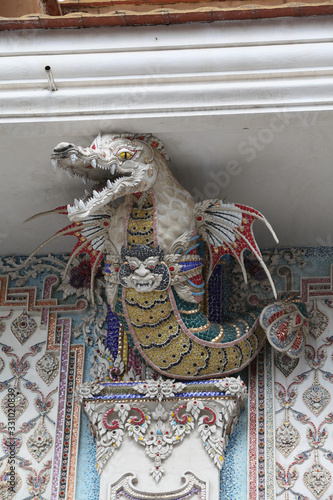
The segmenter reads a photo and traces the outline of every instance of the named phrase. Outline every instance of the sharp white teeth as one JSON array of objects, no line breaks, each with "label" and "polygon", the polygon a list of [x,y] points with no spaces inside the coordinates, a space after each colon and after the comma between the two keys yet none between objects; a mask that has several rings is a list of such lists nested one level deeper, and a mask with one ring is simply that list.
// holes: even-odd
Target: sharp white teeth
[{"label": "sharp white teeth", "polygon": [[70,157],[71,161],[73,164],[76,163],[77,159],[78,161],[78,156],[75,154],[71,154]]},{"label": "sharp white teeth", "polygon": [[91,193],[87,190],[85,190],[85,196],[89,196],[90,194]]},{"label": "sharp white teeth", "polygon": [[85,205],[83,201],[81,200],[79,200],[79,207],[80,209],[84,209],[85,207]]},{"label": "sharp white teeth", "polygon": [[111,173],[113,176],[116,170],[116,164],[112,164],[111,167]]},{"label": "sharp white teeth", "polygon": [[78,201],[75,197],[74,202],[74,204],[77,208],[79,205],[79,199]]},{"label": "sharp white teeth", "polygon": [[108,180],[107,183],[107,187],[111,189],[112,188],[112,184],[110,180]]},{"label": "sharp white teeth", "polygon": [[69,167],[65,169],[67,174],[72,178],[74,178],[74,174],[71,168],[70,169]]},{"label": "sharp white teeth", "polygon": [[95,190],[93,192],[93,196],[96,198],[100,198],[101,197],[100,193]]},{"label": "sharp white teeth", "polygon": [[56,159],[51,159],[51,163],[55,169],[56,167],[57,169],[58,164],[58,160]]},{"label": "sharp white teeth", "polygon": [[83,183],[86,184],[87,184],[88,177],[86,176],[88,175],[86,175],[82,177]]},{"label": "sharp white teeth", "polygon": [[74,209],[71,205],[67,205],[67,208],[68,214],[72,213]]},{"label": "sharp white teeth", "polygon": [[96,168],[96,159],[92,159],[91,162],[92,167]]}]

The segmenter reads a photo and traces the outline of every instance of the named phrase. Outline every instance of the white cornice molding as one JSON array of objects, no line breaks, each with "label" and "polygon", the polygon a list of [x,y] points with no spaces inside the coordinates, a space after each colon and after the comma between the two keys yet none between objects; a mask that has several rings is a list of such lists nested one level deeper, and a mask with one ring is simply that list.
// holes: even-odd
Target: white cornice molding
[{"label": "white cornice molding", "polygon": [[[274,111],[333,110],[333,35],[331,18],[275,20],[136,28],[118,28],[114,30],[68,30],[23,32],[1,33],[2,53],[0,59],[0,123],[35,121],[81,121],[85,119],[118,119],[127,121],[138,118],[213,116],[240,113],[244,114],[267,113]],[[49,92],[44,67],[51,66],[59,91]]]}]

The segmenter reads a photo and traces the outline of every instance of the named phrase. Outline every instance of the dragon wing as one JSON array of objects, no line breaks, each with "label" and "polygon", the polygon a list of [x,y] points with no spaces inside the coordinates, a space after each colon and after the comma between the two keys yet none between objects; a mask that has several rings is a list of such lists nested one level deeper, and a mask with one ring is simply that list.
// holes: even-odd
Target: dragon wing
[{"label": "dragon wing", "polygon": [[[96,212],[92,215],[88,216],[85,220],[73,223],[60,230],[42,243],[30,254],[27,260],[31,259],[34,255],[46,245],[55,239],[61,236],[68,235],[75,236],[78,240],[71,254],[65,269],[64,277],[67,273],[70,265],[75,257],[81,253],[87,253],[90,255],[91,269],[91,291],[93,296],[94,278],[97,272],[99,266],[105,254],[107,244],[110,245],[108,238],[108,231],[110,223],[110,219],[114,213],[112,207],[107,210],[104,208],[103,212]],[[41,213],[33,216],[24,222],[28,222],[42,215],[54,213],[68,215],[68,211],[66,206],[62,206],[50,211]]]},{"label": "dragon wing", "polygon": [[202,239],[208,244],[210,256],[210,265],[208,277],[221,257],[228,254],[233,255],[239,263],[242,270],[245,282],[247,283],[247,277],[245,268],[243,255],[245,250],[250,250],[257,258],[264,270],[272,287],[275,298],[277,297],[275,287],[270,274],[264,262],[259,248],[255,240],[253,233],[253,224],[255,220],[260,220],[264,222],[271,232],[277,243],[279,242],[271,226],[262,214],[256,210],[245,205],[224,203],[222,200],[206,200],[195,205],[195,220],[198,232]]}]

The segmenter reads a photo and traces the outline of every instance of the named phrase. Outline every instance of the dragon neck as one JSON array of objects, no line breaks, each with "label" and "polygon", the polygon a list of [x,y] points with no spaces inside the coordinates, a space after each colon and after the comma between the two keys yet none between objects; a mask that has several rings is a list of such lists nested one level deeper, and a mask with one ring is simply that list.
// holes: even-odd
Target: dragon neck
[{"label": "dragon neck", "polygon": [[188,231],[194,229],[194,201],[192,196],[177,181],[167,166],[164,160],[159,163],[159,171],[155,182],[151,188],[155,200],[156,220],[156,231],[158,243],[167,254],[175,240]]}]

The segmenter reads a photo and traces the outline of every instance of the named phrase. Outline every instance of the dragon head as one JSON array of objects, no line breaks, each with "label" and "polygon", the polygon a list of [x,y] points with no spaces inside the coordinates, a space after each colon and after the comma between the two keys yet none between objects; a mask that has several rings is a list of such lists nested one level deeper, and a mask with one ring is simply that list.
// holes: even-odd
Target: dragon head
[{"label": "dragon head", "polygon": [[148,134],[144,135],[136,134],[99,134],[89,148],[84,148],[68,143],[61,143],[56,146],[52,155],[52,163],[58,168],[64,169],[71,176],[80,176],[85,183],[88,179],[94,182],[93,189],[85,192],[85,196],[67,207],[69,218],[74,221],[79,221],[94,213],[98,209],[124,195],[146,191],[151,188],[155,181],[158,171],[159,155],[155,153],[158,151],[165,157],[163,145],[158,139]]}]

